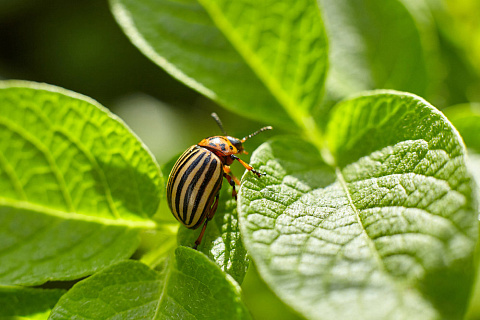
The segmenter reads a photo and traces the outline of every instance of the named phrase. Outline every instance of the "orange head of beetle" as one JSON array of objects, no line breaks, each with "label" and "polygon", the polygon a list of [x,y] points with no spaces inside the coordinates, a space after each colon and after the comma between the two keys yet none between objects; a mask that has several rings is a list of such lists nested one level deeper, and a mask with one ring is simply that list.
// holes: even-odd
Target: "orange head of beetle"
[{"label": "orange head of beetle", "polygon": [[222,157],[229,156],[233,154],[237,154],[246,153],[243,148],[242,142],[238,139],[233,137],[227,136],[215,136],[204,139],[198,143],[198,145],[206,148],[217,154],[217,155]]}]

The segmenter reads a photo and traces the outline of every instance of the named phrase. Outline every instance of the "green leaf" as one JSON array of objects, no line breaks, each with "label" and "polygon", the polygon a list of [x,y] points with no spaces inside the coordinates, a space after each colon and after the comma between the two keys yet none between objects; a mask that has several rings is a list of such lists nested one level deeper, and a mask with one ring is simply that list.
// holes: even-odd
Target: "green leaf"
[{"label": "green leaf", "polygon": [[158,167],[147,149],[121,121],[96,102],[81,95],[48,85],[25,82],[1,82],[0,90],[0,284],[40,284],[50,280],[77,279],[114,262],[127,258],[134,252],[139,243],[138,234],[142,229],[155,227],[155,223],[149,219],[157,209],[163,186],[162,177]]},{"label": "green leaf", "polygon": [[61,299],[52,312],[50,319],[110,319],[114,318],[129,319],[250,319],[240,299],[239,287],[233,282],[211,261],[201,253],[189,248],[180,247],[175,250],[175,257],[171,257],[165,264],[162,273],[157,273],[141,263],[132,260],[119,263],[77,284],[65,295]]},{"label": "green leaf", "polygon": [[316,2],[311,0],[289,0],[277,1],[273,0],[255,1],[244,0],[232,2],[227,0],[198,0],[205,7],[216,24],[238,51],[249,65],[287,111],[292,118],[301,121],[298,116],[307,116],[311,109],[319,105],[322,90],[326,74],[327,60],[327,47],[323,24]]},{"label": "green leaf", "polygon": [[[237,209],[237,203],[232,196],[232,188],[224,185],[220,193],[219,204],[213,219],[208,224],[202,242],[197,249],[202,252],[218,265],[223,271],[231,276],[240,284],[242,283],[249,265],[249,261],[246,250],[242,242],[238,224]],[[178,244],[192,247],[202,228],[200,227],[196,230],[191,230],[181,226],[178,233]]]},{"label": "green leaf", "polygon": [[[270,113],[270,107],[280,108],[278,103],[243,60],[214,24],[211,19],[199,3],[194,0],[157,1],[151,0],[110,0],[113,14],[125,33],[139,50],[154,62],[180,81],[227,108],[252,118],[266,118]],[[293,124],[285,112],[279,110],[274,122],[286,126]]]},{"label": "green leaf", "polygon": [[126,319],[153,319],[158,301],[162,291],[159,283],[161,278],[157,273],[140,262],[128,260],[116,264],[74,285],[59,301],[48,319],[106,319],[114,317]]},{"label": "green leaf", "polygon": [[465,311],[474,277],[473,254],[478,228],[477,216],[472,207],[472,191],[465,164],[465,150],[459,135],[444,116],[422,99],[412,95],[393,92],[376,92],[341,102],[334,110],[327,129],[327,140],[335,165],[327,165],[313,145],[298,138],[280,138],[260,146],[252,156],[251,164],[268,175],[260,178],[247,173],[239,195],[239,220],[244,242],[262,277],[282,299],[309,319],[460,319]]},{"label": "green leaf", "polygon": [[402,3],[397,0],[367,0],[357,1],[341,0],[335,1],[319,0],[319,5],[323,13],[330,45],[330,65],[327,86],[329,98],[335,101],[362,90],[381,88],[387,88],[411,92],[421,95],[425,94],[428,82],[426,60],[421,37],[416,22]]},{"label": "green leaf", "polygon": [[2,307],[0,311],[0,319],[47,319],[50,312],[58,300],[66,291],[59,289],[38,289],[10,286],[0,286],[0,306]]},{"label": "green leaf", "polygon": [[162,318],[185,319],[251,319],[241,300],[240,290],[239,286],[214,263],[208,259],[205,255],[195,250],[184,247],[180,247],[175,250],[176,263],[167,265],[167,277],[168,282],[164,290],[166,295],[160,302],[157,315],[162,315]]},{"label": "green leaf", "polygon": [[111,0],[112,10],[118,22],[134,44],[147,56],[176,78],[229,109],[252,119],[267,121],[291,129],[296,125],[303,125],[302,120],[311,108],[319,104],[325,77],[326,63],[326,40],[319,11],[314,0],[297,0],[259,2],[235,1],[234,5],[227,1],[200,1],[203,7],[196,0],[155,1]]}]

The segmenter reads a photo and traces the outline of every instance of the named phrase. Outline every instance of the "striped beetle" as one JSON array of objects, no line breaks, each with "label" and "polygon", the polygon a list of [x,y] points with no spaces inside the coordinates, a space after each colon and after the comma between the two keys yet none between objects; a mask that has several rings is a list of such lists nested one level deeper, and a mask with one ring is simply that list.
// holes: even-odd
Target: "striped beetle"
[{"label": "striped beetle", "polygon": [[197,144],[190,147],[181,155],[175,164],[169,176],[167,186],[167,199],[170,209],[177,220],[189,229],[196,229],[203,223],[202,229],[199,236],[195,242],[194,249],[200,244],[208,222],[212,219],[217,209],[220,191],[224,176],[233,188],[232,195],[236,200],[237,196],[235,184],[240,185],[239,181],[231,172],[229,166],[237,159],[246,169],[254,173],[259,177],[265,175],[258,172],[251,166],[236,156],[236,154],[247,154],[243,147],[243,142],[261,132],[272,129],[270,126],[264,127],[242,139],[235,138],[227,135],[219,118],[216,114],[212,112],[212,116],[225,136],[215,136],[204,139]]}]

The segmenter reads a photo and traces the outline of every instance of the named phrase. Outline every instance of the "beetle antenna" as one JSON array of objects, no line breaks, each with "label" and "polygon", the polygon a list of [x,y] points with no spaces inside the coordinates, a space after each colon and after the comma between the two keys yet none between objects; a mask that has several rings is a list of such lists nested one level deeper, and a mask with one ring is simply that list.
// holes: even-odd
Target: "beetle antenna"
[{"label": "beetle antenna", "polygon": [[220,128],[223,134],[226,136],[227,134],[220,119],[216,113],[212,113],[211,115],[214,119]]},{"label": "beetle antenna", "polygon": [[241,140],[242,143],[246,141],[247,139],[251,138],[256,135],[264,131],[270,130],[274,129],[270,126],[265,126],[267,127],[264,127],[247,136],[242,139]]}]

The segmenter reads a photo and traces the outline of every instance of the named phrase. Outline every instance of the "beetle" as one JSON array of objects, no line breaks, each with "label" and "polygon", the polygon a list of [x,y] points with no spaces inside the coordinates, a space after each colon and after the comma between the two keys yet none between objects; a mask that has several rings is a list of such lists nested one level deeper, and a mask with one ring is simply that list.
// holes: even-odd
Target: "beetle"
[{"label": "beetle", "polygon": [[236,156],[238,154],[247,154],[243,147],[245,141],[261,132],[272,129],[271,125],[264,127],[241,139],[228,136],[217,114],[213,113],[211,115],[217,123],[224,136],[213,136],[202,140],[197,144],[190,147],[179,157],[172,169],[167,182],[167,201],[171,211],[177,220],[187,228],[196,229],[203,223],[203,227],[193,247],[195,250],[200,244],[208,223],[213,218],[218,206],[219,194],[224,177],[233,188],[232,195],[236,200],[237,196],[235,185],[240,185],[239,181],[231,172],[229,166],[236,160],[242,164],[245,168],[260,177],[265,174],[260,173],[251,166]]}]

